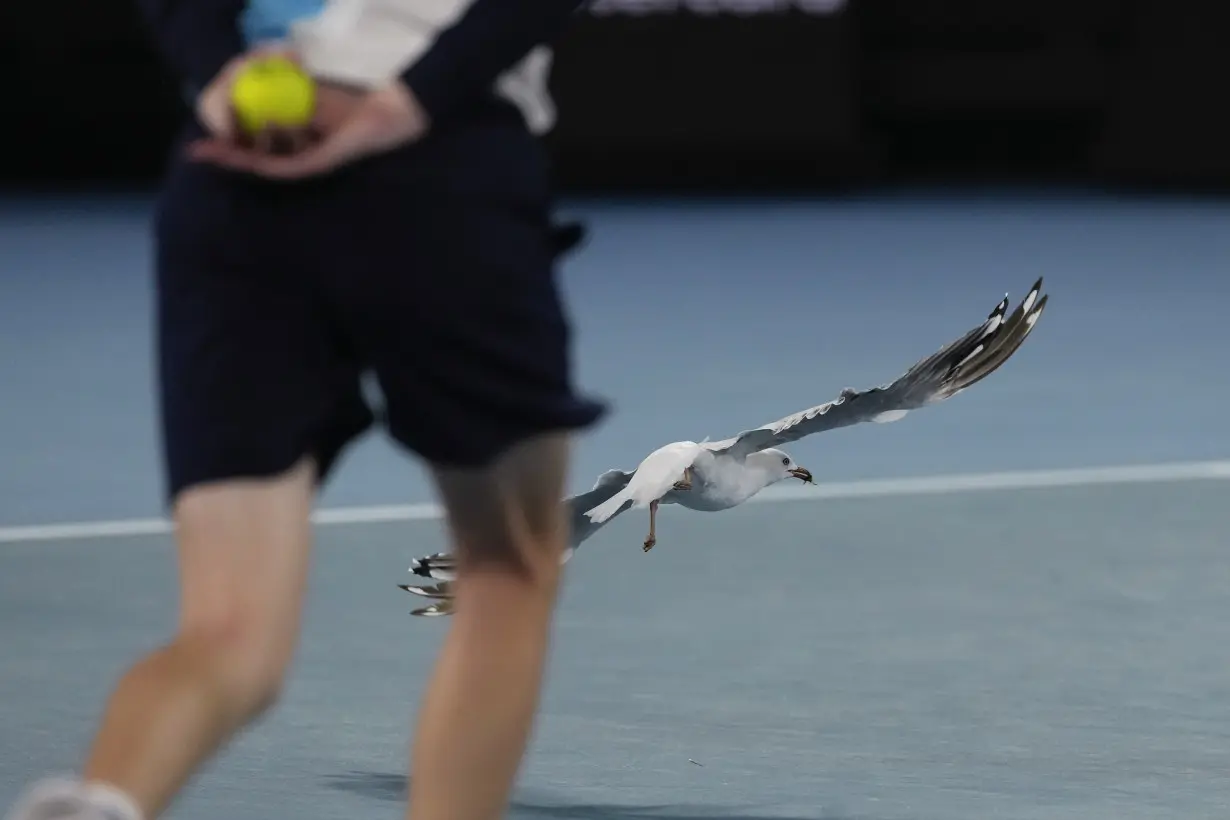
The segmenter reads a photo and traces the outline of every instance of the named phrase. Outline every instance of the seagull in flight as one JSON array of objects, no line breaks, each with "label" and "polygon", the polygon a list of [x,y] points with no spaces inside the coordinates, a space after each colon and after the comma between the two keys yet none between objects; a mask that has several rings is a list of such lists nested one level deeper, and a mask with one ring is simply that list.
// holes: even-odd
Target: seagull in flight
[{"label": "seagull in flight", "polygon": [[625,510],[649,508],[649,530],[642,547],[647,553],[656,543],[656,516],[660,504],[676,504],[698,511],[719,511],[739,505],[776,482],[791,476],[811,483],[811,473],[795,465],[793,459],[777,446],[800,440],[805,436],[866,422],[888,423],[902,419],[909,411],[945,401],[991,374],[1016,352],[1033,329],[1047,302],[1040,277],[1014,312],[1007,316],[1009,301],[1007,293],[980,325],[918,362],[891,383],[861,391],[846,387],[835,399],[720,441],[682,441],[665,445],[646,456],[623,488],[585,513],[592,524],[602,524]]},{"label": "seagull in flight", "polygon": [[[595,506],[606,501],[625,488],[635,473],[612,468],[599,476],[592,489],[584,493],[567,497],[563,501],[570,523],[570,542],[561,559],[561,563],[566,563],[580,544],[590,538],[616,515],[618,511],[601,522],[592,521],[586,513]],[[440,582],[432,585],[398,584],[404,591],[438,601],[433,604],[411,611],[413,616],[445,616],[454,612],[454,596],[453,583],[456,579],[457,567],[456,557],[446,553],[440,552],[414,560],[408,570],[415,575]],[[797,478],[810,483],[814,481],[809,471],[794,464],[788,456],[778,451],[766,451],[766,467],[763,472],[763,487],[787,478]],[[699,491],[687,499],[688,505],[695,509],[722,509],[722,506],[705,507],[705,496]]]},{"label": "seagull in flight", "polygon": [[[920,361],[891,383],[865,390],[843,389],[837,398],[721,441],[673,442],[649,454],[634,471],[610,470],[601,475],[591,491],[564,499],[572,526],[572,539],[561,560],[568,561],[576,548],[612,519],[627,510],[649,508],[649,532],[641,547],[646,553],[656,545],[656,516],[660,504],[674,504],[697,511],[716,512],[740,505],[767,487],[790,478],[814,484],[813,474],[778,447],[816,433],[867,422],[886,423],[901,420],[909,411],[945,401],[994,372],[1021,347],[1048,303],[1040,278],[1010,316],[1007,294],[981,324]],[[403,590],[440,601],[411,614],[429,616],[453,613],[452,583],[456,572],[455,558],[443,552],[414,560],[410,572],[442,582],[432,586],[399,585]]]}]

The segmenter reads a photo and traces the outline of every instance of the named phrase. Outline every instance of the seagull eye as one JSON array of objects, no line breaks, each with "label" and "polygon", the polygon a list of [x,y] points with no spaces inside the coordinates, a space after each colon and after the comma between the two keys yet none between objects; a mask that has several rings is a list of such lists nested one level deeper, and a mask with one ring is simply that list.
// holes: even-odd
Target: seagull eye
[{"label": "seagull eye", "polygon": [[787,456],[782,459],[782,464],[785,466],[789,466],[790,462],[790,460]]}]

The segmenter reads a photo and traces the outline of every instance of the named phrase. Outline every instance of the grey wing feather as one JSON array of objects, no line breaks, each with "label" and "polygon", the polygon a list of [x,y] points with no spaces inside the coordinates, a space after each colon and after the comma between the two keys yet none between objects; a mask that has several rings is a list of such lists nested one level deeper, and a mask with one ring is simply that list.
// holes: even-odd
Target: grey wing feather
[{"label": "grey wing feather", "polygon": [[564,501],[568,508],[571,527],[570,544],[574,549],[608,523],[611,519],[601,523],[595,523],[589,520],[585,513],[608,500],[627,486],[636,471],[628,472],[617,470],[610,470],[603,474],[591,490],[577,495],[567,497]]},{"label": "grey wing feather", "polygon": [[982,324],[918,362],[892,383],[863,391],[846,388],[835,400],[808,409],[759,428],[745,431],[730,439],[705,444],[710,450],[740,456],[795,441],[807,435],[865,422],[895,420],[908,411],[946,400],[991,374],[1018,350],[1035,325],[1049,298],[1041,293],[1043,279],[1039,278],[1014,312],[1005,318],[1009,303],[1006,295]]}]

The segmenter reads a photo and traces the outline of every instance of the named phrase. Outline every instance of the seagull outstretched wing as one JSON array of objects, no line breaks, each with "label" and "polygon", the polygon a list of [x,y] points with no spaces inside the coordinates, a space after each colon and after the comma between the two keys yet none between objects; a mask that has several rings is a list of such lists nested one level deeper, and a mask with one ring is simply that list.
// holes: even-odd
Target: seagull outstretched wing
[{"label": "seagull outstretched wing", "polygon": [[1016,352],[1033,329],[1047,302],[1047,296],[1041,294],[1041,277],[1012,314],[1006,317],[1009,302],[1007,294],[982,324],[917,363],[892,383],[862,391],[847,388],[834,400],[802,411],[761,427],[742,432],[735,437],[701,445],[713,451],[741,458],[750,453],[792,442],[812,434],[865,422],[897,421],[909,411],[946,400],[991,374]]}]

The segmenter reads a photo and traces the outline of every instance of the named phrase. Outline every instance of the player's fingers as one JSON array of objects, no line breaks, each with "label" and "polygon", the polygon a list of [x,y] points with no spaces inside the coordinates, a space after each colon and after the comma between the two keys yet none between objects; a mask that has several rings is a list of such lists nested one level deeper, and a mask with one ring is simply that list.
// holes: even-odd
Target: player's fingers
[{"label": "player's fingers", "polygon": [[292,156],[273,156],[260,159],[255,168],[255,172],[265,176],[284,179],[299,178],[325,173],[365,154],[371,150],[371,126],[364,118],[355,117],[320,142]]},{"label": "player's fingers", "polygon": [[194,158],[214,158],[248,152],[252,150],[251,144],[242,145],[230,139],[208,136],[187,143],[187,153]]},{"label": "player's fingers", "polygon": [[254,147],[257,153],[280,156],[293,155],[303,148],[305,142],[305,134],[303,129],[297,128],[289,128],[271,127],[260,131]]},{"label": "player's fingers", "polygon": [[251,171],[254,166],[254,161],[260,156],[250,151],[226,141],[213,139],[204,139],[189,145],[188,150],[189,158],[195,161],[209,163],[217,166],[239,171]]},{"label": "player's fingers", "polygon": [[312,134],[311,129],[294,129],[288,134],[287,145],[287,151],[291,154],[296,154],[301,152],[307,148],[312,140]]},{"label": "player's fingers", "polygon": [[224,154],[226,147],[221,139],[205,138],[190,142],[186,148],[187,155],[193,160],[212,160]]},{"label": "player's fingers", "polygon": [[213,136],[217,140],[230,142],[246,148],[251,148],[253,144],[252,136],[242,125],[237,111],[233,105],[228,104],[225,109],[224,122],[221,127],[214,131]]},{"label": "player's fingers", "polygon": [[384,148],[395,141],[386,127],[386,119],[378,109],[360,110],[319,142],[291,155],[249,151],[217,141],[198,147],[195,155],[203,159],[232,168],[275,179],[298,179],[328,172],[348,162]]},{"label": "player's fingers", "polygon": [[276,179],[299,179],[328,172],[340,164],[332,159],[331,153],[322,151],[319,147],[308,149],[294,156],[276,156],[263,158],[253,166],[253,172],[266,177]]},{"label": "player's fingers", "polygon": [[272,153],[273,151],[276,139],[276,135],[271,129],[262,129],[253,136],[253,148],[257,151],[263,153]]}]

